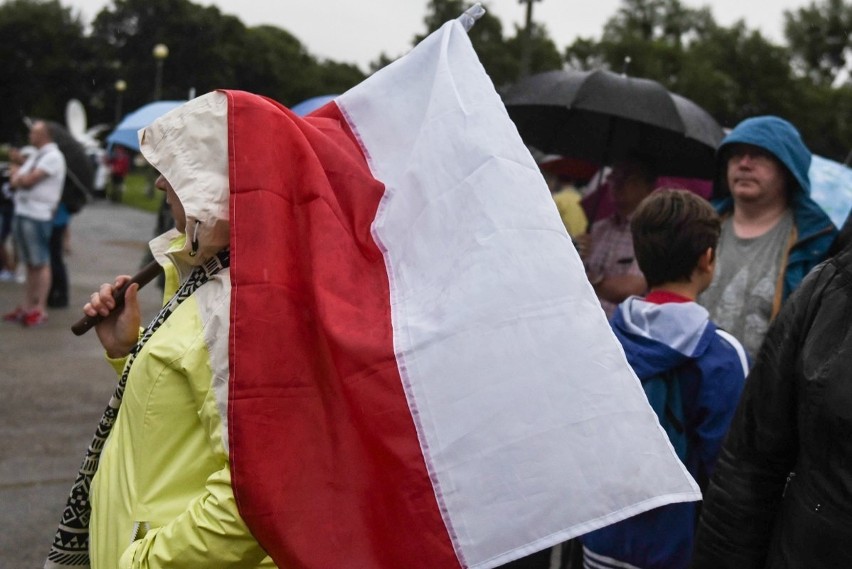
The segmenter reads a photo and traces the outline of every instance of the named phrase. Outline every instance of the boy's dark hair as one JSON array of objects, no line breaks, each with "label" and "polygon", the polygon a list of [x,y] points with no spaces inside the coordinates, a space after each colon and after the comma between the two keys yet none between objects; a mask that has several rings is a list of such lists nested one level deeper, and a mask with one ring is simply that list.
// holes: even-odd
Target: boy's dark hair
[{"label": "boy's dark hair", "polygon": [[649,287],[675,281],[688,282],[702,254],[709,248],[716,249],[721,230],[720,218],[708,201],[687,190],[663,189],[654,192],[642,201],[634,213],[630,223],[634,250],[638,265],[645,277]]}]

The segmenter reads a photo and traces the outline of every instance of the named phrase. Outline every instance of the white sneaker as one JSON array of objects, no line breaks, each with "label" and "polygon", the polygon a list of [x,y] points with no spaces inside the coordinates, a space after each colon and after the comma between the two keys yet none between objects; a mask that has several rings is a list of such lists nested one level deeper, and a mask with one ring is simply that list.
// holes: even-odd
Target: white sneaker
[{"label": "white sneaker", "polygon": [[14,282],[16,279],[16,274],[11,271],[5,269],[0,272],[0,282]]}]

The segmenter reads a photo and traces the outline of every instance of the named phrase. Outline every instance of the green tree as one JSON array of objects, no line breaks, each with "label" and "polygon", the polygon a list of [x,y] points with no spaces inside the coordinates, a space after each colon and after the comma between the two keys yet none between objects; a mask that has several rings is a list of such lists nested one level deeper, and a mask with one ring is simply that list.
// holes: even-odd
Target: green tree
[{"label": "green tree", "polygon": [[116,75],[122,75],[130,87],[127,94],[128,108],[135,108],[151,100],[153,95],[156,61],[151,55],[154,44],[163,43],[169,47],[169,54],[163,65],[163,98],[185,99],[192,88],[199,94],[218,88],[241,89],[265,95],[290,106],[314,95],[342,92],[362,80],[365,75],[355,67],[330,61],[318,61],[294,35],[278,27],[267,25],[248,28],[237,18],[222,14],[217,7],[196,5],[189,0],[113,0],[112,4],[99,13],[93,25],[93,35],[99,41],[104,53],[116,63]]},{"label": "green tree", "polygon": [[152,54],[153,47],[161,42],[169,47],[169,55],[163,63],[162,99],[185,99],[192,88],[201,93],[220,87],[234,87],[236,83],[236,62],[242,54],[242,47],[247,34],[245,26],[235,17],[222,15],[218,8],[197,5],[187,0],[113,0],[112,4],[100,12],[93,23],[92,34],[105,60],[111,61],[117,77],[127,80],[128,90],[125,96],[129,108],[135,108],[153,99],[157,63]]},{"label": "green tree", "polygon": [[601,40],[579,39],[566,49],[566,61],[582,67],[606,67],[621,72],[629,58],[627,71],[630,75],[657,80],[668,88],[693,100],[707,110],[723,124],[733,124],[746,116],[770,112],[785,114],[794,106],[791,102],[795,89],[792,83],[789,66],[789,53],[783,48],[773,45],[756,32],[749,31],[741,20],[729,28],[718,27],[707,8],[697,9],[685,8],[679,0],[624,0],[616,15],[606,23]]},{"label": "green tree", "polygon": [[317,62],[308,52],[298,39],[288,32],[273,26],[258,26],[247,30],[243,44],[241,62],[236,71],[236,83],[241,89],[266,95],[284,104],[293,105],[313,94],[318,87],[316,73]]},{"label": "green tree", "polygon": [[291,105],[311,96],[343,92],[364,79],[364,73],[355,66],[316,58],[291,33],[273,26],[246,27],[238,18],[221,13],[217,7],[199,5],[189,0],[112,0],[95,18],[87,35],[86,24],[77,13],[60,5],[59,0],[0,0],[0,30],[8,40],[0,48],[7,80],[0,84],[0,103],[5,112],[0,116],[0,139],[21,143],[26,140],[22,116],[38,116],[64,123],[64,106],[70,98],[79,98],[87,109],[90,124],[115,121],[118,78],[127,82],[122,103],[125,113],[153,100],[158,65],[151,51],[158,42],[168,46],[169,52],[162,66],[162,99],[178,99],[219,88],[245,89]]},{"label": "green tree", "polygon": [[800,91],[797,83],[793,80],[789,63],[789,52],[785,48],[772,44],[758,32],[747,30],[742,21],[729,28],[716,27],[690,49],[689,60],[695,63],[685,67],[683,77],[683,94],[695,100],[715,116],[718,121],[725,125],[733,125],[746,117],[763,114],[774,114],[792,118],[799,104]]},{"label": "green tree", "polygon": [[848,5],[839,0],[825,0],[824,4],[786,13],[787,33],[792,47],[775,45],[740,21],[729,27],[718,26],[707,8],[696,9],[683,8],[679,0],[623,0],[620,8],[606,24],[600,42],[587,38],[578,39],[566,49],[565,58],[569,65],[584,69],[601,67],[620,71],[629,56],[629,75],[655,79],[671,90],[692,99],[725,126],[732,126],[747,117],[763,114],[781,115],[795,123],[812,150],[842,161],[852,146],[851,84],[837,90],[829,87],[850,59]]},{"label": "green tree", "polygon": [[828,85],[832,84],[842,70],[849,70],[848,65],[852,60],[852,4],[841,0],[825,0],[820,4],[813,2],[807,7],[792,11],[785,11],[785,35],[793,55],[796,68],[815,82]]},{"label": "green tree", "polygon": [[365,79],[365,75],[357,66],[328,60],[317,60],[297,38],[285,30],[272,26],[259,26],[247,29],[246,37],[241,46],[241,53],[235,61],[237,88],[268,96],[286,105],[294,105],[312,96],[342,93]]},{"label": "green tree", "polygon": [[702,10],[694,10],[686,8],[677,0],[624,0],[616,15],[605,24],[604,37],[631,37],[648,41],[663,41],[669,44],[680,45],[685,41],[687,34],[703,23],[708,13],[706,8]]},{"label": "green tree", "polygon": [[[522,28],[516,28],[514,36],[507,40],[504,36],[502,23],[497,17],[486,11],[469,32],[470,40],[483,66],[496,86],[501,87],[518,80],[521,68],[521,56],[524,32]],[[531,40],[531,73],[561,68],[562,64],[561,57],[555,45],[549,37],[546,27],[542,25],[533,25],[530,36]],[[448,21],[458,17],[474,3],[461,0],[430,0],[427,5],[427,11],[424,21],[427,33],[414,37],[414,45]],[[380,59],[374,66],[387,62],[383,53],[384,60]]]},{"label": "green tree", "polygon": [[801,80],[802,99],[800,105],[792,119],[801,132],[805,142],[814,153],[842,162],[847,159],[852,151],[852,84],[847,84],[838,88],[832,88],[822,85],[816,85],[807,78]]},{"label": "green tree", "polygon": [[343,92],[356,85],[365,79],[366,75],[355,65],[328,60],[324,60],[319,63],[317,87],[310,95],[313,96],[319,94],[338,94]]},{"label": "green tree", "polygon": [[[554,70],[561,69],[563,65],[562,57],[557,47],[550,37],[545,25],[532,22],[530,33],[530,60],[529,73],[534,74]],[[519,78],[521,71],[522,52],[524,41],[524,29],[516,26],[515,35],[506,41],[507,49],[512,58],[512,67],[510,71],[510,80]]]},{"label": "green tree", "polygon": [[686,63],[689,47],[714,27],[712,16],[707,8],[695,10],[684,7],[678,0],[624,0],[621,7],[605,25],[600,43],[588,38],[579,38],[565,50],[565,60],[573,67],[584,69],[603,67],[618,71],[625,71],[632,75],[656,79],[672,87]]},{"label": "green tree", "polygon": [[25,142],[26,129],[22,121],[23,116],[39,117],[64,122],[64,111],[67,100],[77,98],[87,101],[89,92],[87,83],[92,73],[93,50],[83,33],[84,27],[79,15],[61,6],[57,0],[10,0],[0,5],[0,35],[7,40],[0,45],[0,59],[4,67],[4,79],[0,84],[0,105],[4,109],[0,116],[0,136],[5,140],[20,144]]}]

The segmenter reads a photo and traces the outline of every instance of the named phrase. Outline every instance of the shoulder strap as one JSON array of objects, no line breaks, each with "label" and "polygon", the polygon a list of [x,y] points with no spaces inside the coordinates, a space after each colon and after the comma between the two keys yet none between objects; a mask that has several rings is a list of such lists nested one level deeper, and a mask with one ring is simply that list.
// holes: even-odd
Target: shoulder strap
[{"label": "shoulder strap", "polygon": [[747,376],[749,372],[749,368],[748,359],[744,348],[740,342],[731,334],[717,327],[716,333],[733,347],[736,351],[743,369],[744,376]]},{"label": "shoulder strap", "polygon": [[641,382],[649,403],[657,416],[661,426],[667,434],[674,449],[680,459],[685,463],[688,451],[682,399],[679,378],[676,370],[668,370]]},{"label": "shoulder strap", "polygon": [[680,393],[680,384],[675,370],[668,370],[663,376],[663,380],[666,385],[667,393],[664,411],[667,419],[676,432],[680,434],[685,432],[685,427],[683,419],[682,400]]},{"label": "shoulder strap", "polygon": [[100,455],[117,417],[131,366],[142,347],[183,301],[222,269],[229,266],[229,250],[225,249],[195,269],[147,327],[131,351],[118,384],[99,423],[92,441],[88,448],[67,502],[45,565],[47,569],[89,568],[90,564],[89,549],[89,521],[91,513],[89,490],[99,464]]}]

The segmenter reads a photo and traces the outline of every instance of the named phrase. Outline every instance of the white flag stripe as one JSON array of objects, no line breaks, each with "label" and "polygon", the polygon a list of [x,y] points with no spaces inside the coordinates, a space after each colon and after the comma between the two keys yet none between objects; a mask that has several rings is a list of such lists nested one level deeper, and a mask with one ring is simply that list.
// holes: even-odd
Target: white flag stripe
[{"label": "white flag stripe", "polygon": [[391,307],[398,362],[437,495],[459,555],[469,567],[490,568],[659,505],[701,498],[697,487],[677,459],[605,319],[541,177],[460,25],[450,22],[401,59],[336,101],[365,149],[374,176],[386,185],[386,193],[374,224],[374,235],[384,252],[391,285]]}]

